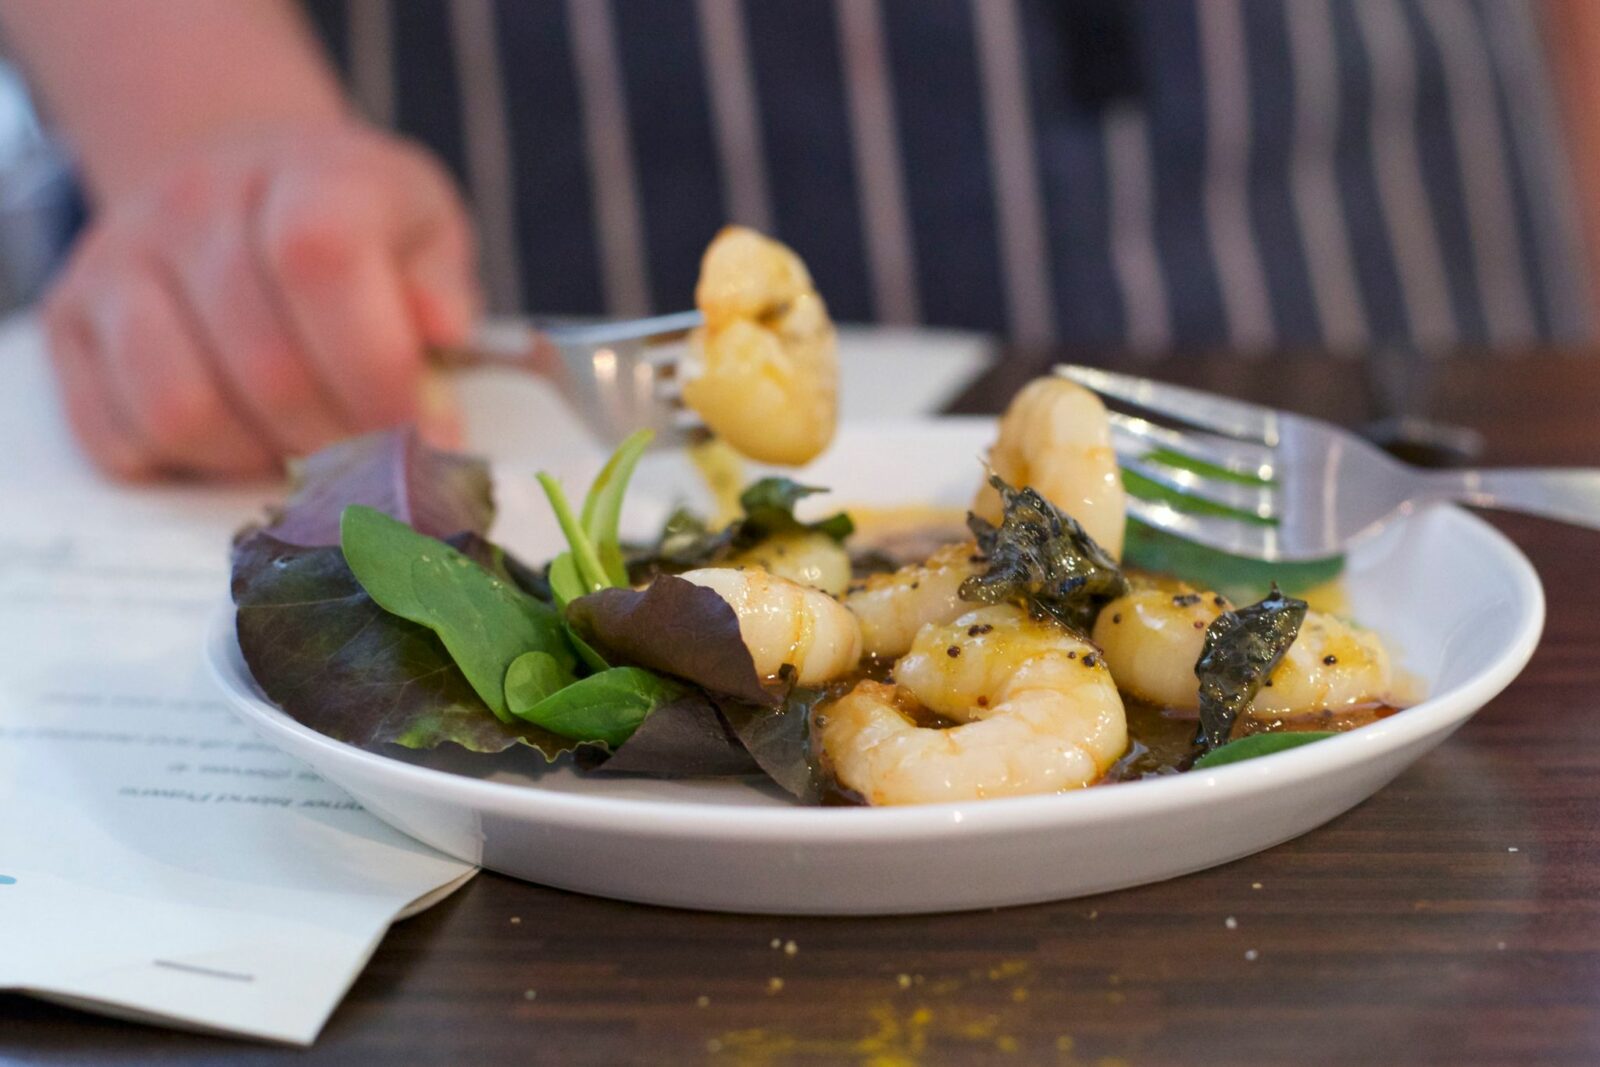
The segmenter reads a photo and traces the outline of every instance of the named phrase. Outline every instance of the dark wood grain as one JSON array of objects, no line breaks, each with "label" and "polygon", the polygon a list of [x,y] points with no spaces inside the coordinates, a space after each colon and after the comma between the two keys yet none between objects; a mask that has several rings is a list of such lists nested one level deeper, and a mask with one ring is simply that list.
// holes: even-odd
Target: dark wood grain
[{"label": "dark wood grain", "polygon": [[[569,895],[485,874],[445,905],[394,928],[312,1051],[300,1053],[113,1022],[19,997],[0,997],[0,1052],[20,1060],[77,1064],[426,1062],[870,1064],[996,1062],[1100,1065],[1415,1064],[1600,1064],[1600,572],[1600,536],[1532,519],[1496,518],[1535,562],[1549,592],[1549,628],[1526,673],[1453,738],[1364,805],[1302,838],[1246,860],[1163,884],[1057,904],[953,916],[848,920],[760,918],[677,912]],[[1483,430],[1491,462],[1600,464],[1600,361],[1543,358],[1455,363],[1423,382],[1418,409]],[[1149,373],[1356,423],[1380,414],[1380,400],[1361,364],[1292,360],[1267,364],[1202,359],[1149,365]],[[1011,360],[959,401],[966,410],[993,409],[1048,353]]]}]

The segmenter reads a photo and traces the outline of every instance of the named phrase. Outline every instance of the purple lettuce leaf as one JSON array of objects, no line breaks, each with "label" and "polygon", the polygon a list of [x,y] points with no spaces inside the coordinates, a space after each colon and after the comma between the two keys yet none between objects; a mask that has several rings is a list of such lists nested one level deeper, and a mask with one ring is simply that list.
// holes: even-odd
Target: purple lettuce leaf
[{"label": "purple lettuce leaf", "polygon": [[660,778],[745,776],[759,774],[762,770],[704,694],[693,690],[680,699],[656,708],[615,752],[608,755],[602,747],[586,745],[576,755],[579,766],[590,773],[639,775]]},{"label": "purple lettuce leaf", "polygon": [[417,532],[442,539],[464,531],[485,535],[494,514],[489,467],[481,459],[435,450],[423,442],[412,427],[378,432],[329,446],[300,462],[290,497],[271,517],[264,531],[280,541],[301,546],[337,545],[340,539],[339,524],[343,510],[354,503],[369,506],[413,527]]},{"label": "purple lettuce leaf", "polygon": [[827,694],[822,689],[796,688],[788,693],[781,707],[764,707],[731,700],[718,700],[718,709],[743,748],[763,773],[802,803],[818,804],[822,796],[825,778],[812,754],[809,735],[812,709]]},{"label": "purple lettuce leaf", "polygon": [[770,708],[782,704],[784,686],[767,686],[756,671],[733,610],[716,592],[671,575],[660,575],[644,590],[617,588],[601,590],[572,601],[567,608],[567,619],[579,636],[613,664],[639,666],[691,682],[714,694]]}]

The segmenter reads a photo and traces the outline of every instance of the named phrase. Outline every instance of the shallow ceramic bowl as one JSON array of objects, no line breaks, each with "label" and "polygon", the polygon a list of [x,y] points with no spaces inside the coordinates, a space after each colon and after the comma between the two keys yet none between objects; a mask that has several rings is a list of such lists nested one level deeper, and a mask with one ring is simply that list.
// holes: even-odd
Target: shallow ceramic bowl
[{"label": "shallow ceramic bowl", "polygon": [[[1361,802],[1456,729],[1511,682],[1530,657],[1543,625],[1543,595],[1532,567],[1514,546],[1483,521],[1452,507],[1437,507],[1402,519],[1352,552],[1344,581],[1352,615],[1380,632],[1403,666],[1431,694],[1424,702],[1360,730],[1264,758],[1182,775],[1056,795],[901,808],[808,808],[796,806],[773,788],[748,781],[660,781],[582,776],[563,763],[549,768],[532,752],[485,758],[460,751],[378,754],[333,741],[295,722],[263,697],[242,662],[233,633],[231,605],[219,612],[209,644],[209,663],[231,705],[266,738],[314,767],[391,825],[453,856],[503,873],[560,888],[629,900],[701,909],[798,914],[910,913],[994,907],[1074,897],[1165,879],[1233,860],[1307,832]],[[978,476],[977,458],[994,431],[984,420],[939,420],[846,429],[829,455],[800,477],[835,489],[835,501],[966,503]],[[494,535],[527,558],[542,558],[556,546],[525,473],[499,479],[501,518]],[[661,455],[643,465],[630,506],[636,518],[657,519],[661,508],[694,494],[694,479],[678,459]],[[569,461],[569,484],[582,484],[584,461]]]}]

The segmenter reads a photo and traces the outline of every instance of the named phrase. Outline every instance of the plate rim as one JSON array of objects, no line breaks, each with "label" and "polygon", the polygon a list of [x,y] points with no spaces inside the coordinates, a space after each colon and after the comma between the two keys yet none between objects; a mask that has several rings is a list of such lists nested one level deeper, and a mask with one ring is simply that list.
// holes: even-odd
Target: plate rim
[{"label": "plate rim", "polygon": [[575,828],[630,832],[652,837],[717,837],[729,840],[810,841],[822,836],[839,841],[909,840],[960,832],[1013,833],[1151,815],[1200,803],[1251,796],[1287,781],[1337,774],[1362,761],[1371,745],[1399,748],[1454,731],[1510,684],[1530,659],[1543,633],[1547,604],[1536,570],[1514,542],[1483,519],[1453,505],[1440,505],[1396,521],[1408,522],[1442,512],[1502,557],[1525,613],[1502,653],[1460,684],[1382,721],[1325,740],[1258,759],[1159,779],[1067,793],[888,807],[710,804],[695,801],[566,793],[474,778],[406,762],[330,738],[291,718],[262,695],[238,650],[231,597],[215,611],[209,627],[204,658],[209,672],[232,708],[275,740],[283,734],[358,773],[386,775],[391,786],[484,811],[516,810],[517,815]]}]

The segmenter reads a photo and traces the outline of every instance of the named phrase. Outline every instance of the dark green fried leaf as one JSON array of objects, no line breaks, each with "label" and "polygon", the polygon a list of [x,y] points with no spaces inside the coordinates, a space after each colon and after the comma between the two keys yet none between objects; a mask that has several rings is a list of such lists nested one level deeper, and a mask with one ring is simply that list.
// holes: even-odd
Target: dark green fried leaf
[{"label": "dark green fried leaf", "polygon": [[1211,750],[1227,744],[1235,722],[1279,663],[1297,636],[1307,611],[1306,602],[1285,596],[1274,583],[1267,598],[1251,605],[1219,615],[1207,629],[1203,651],[1194,669],[1199,682],[1200,732],[1195,740]]},{"label": "dark green fried leaf", "polygon": [[965,580],[960,588],[961,599],[986,604],[1013,602],[1025,605],[1037,617],[1045,617],[1087,635],[1101,606],[1126,592],[1129,586],[1114,560],[1084,530],[1080,524],[1031,488],[1015,489],[993,474],[990,481],[1000,494],[1004,509],[1002,523],[997,527],[972,514],[967,521],[975,536],[981,561],[979,572]]}]

